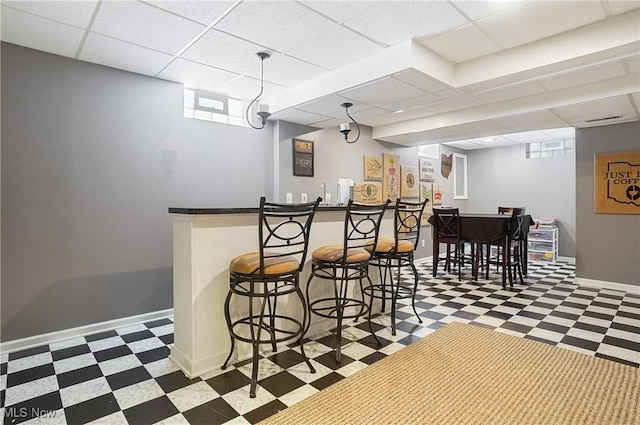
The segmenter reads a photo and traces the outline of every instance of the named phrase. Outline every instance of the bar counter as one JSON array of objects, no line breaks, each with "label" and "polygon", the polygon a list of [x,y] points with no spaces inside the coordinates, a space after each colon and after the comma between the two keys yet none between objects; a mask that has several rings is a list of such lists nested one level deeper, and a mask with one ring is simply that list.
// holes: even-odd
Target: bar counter
[{"label": "bar counter", "polygon": [[[189,378],[200,376],[219,368],[225,360],[230,348],[230,340],[224,316],[224,302],[229,286],[229,263],[234,257],[247,252],[258,251],[258,207],[252,208],[168,208],[173,218],[173,267],[174,341],[169,358],[178,365]],[[345,206],[320,206],[312,224],[307,262],[300,276],[300,286],[304,294],[309,273],[311,252],[319,246],[330,244],[340,244],[343,239]],[[317,317],[312,317],[309,336],[328,330],[335,326],[335,322]],[[251,357],[250,344],[236,344],[236,351],[232,363]],[[385,214],[381,227],[381,234],[393,234],[393,211],[391,207]],[[286,313],[303,319],[298,303],[292,303],[290,308],[286,302],[277,304]],[[232,299],[231,310],[232,316],[237,313]],[[372,279],[378,275],[377,270],[371,270]],[[327,285],[327,295],[334,291]]]}]

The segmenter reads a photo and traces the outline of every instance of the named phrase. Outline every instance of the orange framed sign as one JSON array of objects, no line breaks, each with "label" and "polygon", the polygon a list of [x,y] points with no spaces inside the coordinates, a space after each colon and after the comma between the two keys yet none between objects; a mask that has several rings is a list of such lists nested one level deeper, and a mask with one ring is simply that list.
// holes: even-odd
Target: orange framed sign
[{"label": "orange framed sign", "polygon": [[595,213],[612,214],[640,214],[640,151],[599,154],[595,154],[594,191],[594,204]]}]

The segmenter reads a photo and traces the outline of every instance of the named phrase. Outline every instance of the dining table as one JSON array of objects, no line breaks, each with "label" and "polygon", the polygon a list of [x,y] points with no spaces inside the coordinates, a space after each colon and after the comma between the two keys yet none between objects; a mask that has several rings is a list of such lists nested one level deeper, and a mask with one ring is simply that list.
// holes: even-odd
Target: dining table
[{"label": "dining table", "polygon": [[[460,238],[462,242],[467,242],[477,247],[487,244],[491,242],[503,239],[508,242],[518,225],[516,217],[508,214],[486,213],[460,213]],[[522,241],[521,254],[524,261],[522,261],[522,271],[524,276],[527,276],[528,243],[527,239],[530,226],[534,223],[530,215],[524,215],[520,229],[520,240]],[[503,287],[506,287],[507,274],[505,257],[503,255],[503,268],[502,279]],[[478,269],[478,259],[473,257],[472,262],[473,277],[477,279]],[[435,225],[435,216],[431,216],[428,221],[431,225]],[[437,242],[434,231],[434,247]]]}]

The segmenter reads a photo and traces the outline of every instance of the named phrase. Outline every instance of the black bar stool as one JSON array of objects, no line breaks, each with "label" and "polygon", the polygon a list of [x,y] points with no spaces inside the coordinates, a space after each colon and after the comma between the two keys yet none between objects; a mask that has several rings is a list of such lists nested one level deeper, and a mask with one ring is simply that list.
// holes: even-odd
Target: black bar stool
[{"label": "black bar stool", "polygon": [[[372,253],[371,265],[378,267],[380,275],[380,283],[372,284],[364,288],[364,293],[370,296],[369,313],[369,321],[371,317],[371,312],[374,298],[382,300],[382,310],[384,313],[385,303],[388,299],[391,303],[391,317],[392,335],[396,335],[396,303],[398,299],[411,298],[413,310],[420,324],[422,321],[415,308],[415,298],[418,282],[418,273],[414,263],[414,252],[417,246],[420,234],[420,227],[421,219],[427,200],[422,202],[406,201],[397,198],[395,207],[394,222],[394,237],[379,238],[375,246],[367,247]],[[414,276],[413,284],[403,283],[400,277],[401,267],[410,267]],[[393,272],[395,268],[397,275],[394,282]],[[389,277],[389,282],[387,282],[387,273]]]},{"label": "black bar stool", "polygon": [[[230,287],[224,306],[225,316],[231,340],[230,353],[222,367],[223,371],[232,357],[236,340],[251,343],[253,365],[250,392],[251,399],[256,396],[259,354],[259,345],[264,344],[271,344],[273,351],[277,350],[276,344],[281,342],[298,338],[302,356],[312,373],[316,373],[305,353],[303,343],[303,332],[308,318],[306,302],[299,287],[299,274],[304,266],[309,240],[311,225],[321,197],[312,202],[299,204],[279,204],[267,202],[263,196],[260,201],[259,224],[259,251],[244,254],[234,258],[229,265],[230,277]],[[277,309],[278,298],[295,293],[301,303],[302,321],[288,315],[278,314]],[[245,300],[249,312],[232,321],[230,309],[231,300],[234,295]]]},{"label": "black bar stool", "polygon": [[[343,319],[357,318],[367,313],[369,308],[364,298],[363,285],[363,279],[367,279],[371,283],[368,272],[369,261],[372,256],[365,246],[376,246],[380,225],[389,200],[384,203],[372,205],[355,203],[350,198],[346,211],[344,230],[344,238],[342,244],[322,246],[312,253],[312,269],[307,284],[306,292],[309,312],[319,316],[336,320],[336,362],[341,362],[341,331]],[[312,301],[310,297],[311,285],[328,281],[333,283],[333,297],[320,297]],[[358,297],[350,282],[359,281],[360,294]],[[377,339],[372,329],[369,321],[370,332]],[[309,328],[309,322],[305,334]]]}]

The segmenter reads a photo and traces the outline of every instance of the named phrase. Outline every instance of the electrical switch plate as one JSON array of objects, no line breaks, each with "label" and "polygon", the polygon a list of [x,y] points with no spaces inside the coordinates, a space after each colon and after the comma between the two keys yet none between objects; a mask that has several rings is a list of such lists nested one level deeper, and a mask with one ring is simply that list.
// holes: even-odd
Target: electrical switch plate
[{"label": "electrical switch plate", "polygon": [[291,193],[286,193],[286,202],[289,203],[293,203],[293,194]]},{"label": "electrical switch plate", "polygon": [[307,201],[307,193],[301,193],[301,201],[302,203],[306,203]]}]

